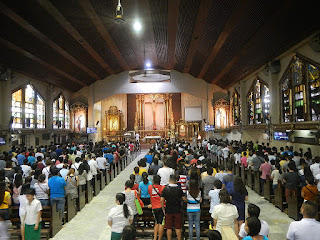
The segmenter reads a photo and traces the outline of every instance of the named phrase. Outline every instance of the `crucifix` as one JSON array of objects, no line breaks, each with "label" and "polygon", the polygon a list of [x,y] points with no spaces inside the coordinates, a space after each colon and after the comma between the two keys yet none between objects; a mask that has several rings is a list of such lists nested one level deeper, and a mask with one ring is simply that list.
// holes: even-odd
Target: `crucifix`
[{"label": "crucifix", "polygon": [[162,97],[161,95],[157,94],[150,94],[149,97],[151,98],[151,102],[144,102],[147,104],[151,104],[152,109],[153,121],[152,128],[153,130],[157,130],[156,119],[156,104],[163,104],[159,102],[157,102],[157,99]]}]

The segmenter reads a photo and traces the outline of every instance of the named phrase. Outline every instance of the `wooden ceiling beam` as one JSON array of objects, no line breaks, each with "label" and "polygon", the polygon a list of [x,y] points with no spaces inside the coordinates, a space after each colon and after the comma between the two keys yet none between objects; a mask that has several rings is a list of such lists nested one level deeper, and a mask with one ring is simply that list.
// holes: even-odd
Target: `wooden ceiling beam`
[{"label": "wooden ceiling beam", "polygon": [[93,7],[89,1],[90,0],[78,0],[79,4],[90,19],[98,32],[106,43],[111,52],[114,54],[118,61],[124,69],[129,70],[130,68],[125,60],[122,55],[117,46],[109,34],[100,18]]},{"label": "wooden ceiling beam", "polygon": [[0,11],[1,13],[9,18],[17,24],[37,38],[42,42],[46,44],[52,48],[54,50],[70,61],[72,63],[84,72],[86,73],[93,78],[97,80],[98,80],[102,79],[98,75],[81,63],[67,52],[54,42],[25,20],[9,8],[4,4],[0,2]]},{"label": "wooden ceiling beam", "polygon": [[167,65],[167,69],[173,69],[175,64],[175,48],[177,35],[178,27],[179,12],[180,0],[168,0],[168,49],[167,58],[168,56]]},{"label": "wooden ceiling beam", "polygon": [[199,45],[206,21],[212,5],[213,1],[211,0],[201,0],[200,5],[198,10],[197,19],[196,19],[190,44],[188,51],[186,60],[184,68],[185,73],[189,72],[192,64],[193,58]]},{"label": "wooden ceiling beam", "polygon": [[81,86],[86,86],[88,85],[79,80],[73,77],[67,73],[48,63],[34,55],[29,52],[26,51],[19,47],[4,39],[0,37],[0,43],[4,45],[6,47],[16,52],[21,55],[30,59],[40,64],[54,72],[59,74],[60,75]]},{"label": "wooden ceiling beam", "polygon": [[[272,16],[265,24],[261,25],[239,52],[237,53],[218,75],[218,76],[213,79],[211,83],[213,84],[217,84],[224,76],[226,74],[231,70],[235,63],[249,51],[258,40],[260,34],[261,34],[267,31],[272,31],[277,24],[283,17],[287,11],[289,6],[292,8],[297,2],[297,0],[295,1],[287,0],[281,2],[279,7]],[[227,86],[230,86],[231,82],[230,84]]]},{"label": "wooden ceiling beam", "polygon": [[96,61],[100,64],[100,66],[107,70],[110,74],[114,74],[114,72],[110,67],[104,60],[93,48],[82,36],[71,24],[60,12],[49,0],[37,0],[37,1],[41,6],[43,8],[69,33]]},{"label": "wooden ceiling beam", "polygon": [[198,76],[198,78],[203,78],[208,69],[217,56],[220,50],[229,36],[237,25],[239,21],[243,15],[243,13],[248,6],[249,6],[252,1],[253,0],[239,0],[239,1],[234,8],[231,14],[220,35],[212,49],[209,55]]}]

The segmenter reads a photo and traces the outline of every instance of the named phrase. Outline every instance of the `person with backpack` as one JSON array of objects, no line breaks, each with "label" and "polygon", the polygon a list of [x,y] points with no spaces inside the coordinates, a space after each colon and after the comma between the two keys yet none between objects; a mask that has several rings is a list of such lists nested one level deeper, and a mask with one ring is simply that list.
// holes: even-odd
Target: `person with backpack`
[{"label": "person with backpack", "polygon": [[[183,193],[182,189],[176,184],[176,176],[177,175],[173,174],[169,176],[169,185],[166,186],[163,191],[161,195],[161,199],[160,200],[161,206],[165,215],[165,227],[167,230],[167,239],[170,240],[172,239],[172,228],[174,227],[176,232],[177,238],[179,240],[181,240],[182,235],[181,232],[181,225],[182,215],[181,208],[182,200],[186,201],[186,198]],[[166,203],[166,208],[165,206]]]},{"label": "person with backpack", "polygon": [[[155,218],[154,233],[154,240],[158,240],[157,239],[161,240],[164,232],[164,227],[163,223],[164,219],[164,213],[161,207],[161,205],[160,201],[162,192],[165,186],[160,185],[160,176],[156,175],[153,178],[153,184],[148,186],[148,193],[150,194],[151,206],[154,218]],[[148,207],[150,208],[150,204]]]}]

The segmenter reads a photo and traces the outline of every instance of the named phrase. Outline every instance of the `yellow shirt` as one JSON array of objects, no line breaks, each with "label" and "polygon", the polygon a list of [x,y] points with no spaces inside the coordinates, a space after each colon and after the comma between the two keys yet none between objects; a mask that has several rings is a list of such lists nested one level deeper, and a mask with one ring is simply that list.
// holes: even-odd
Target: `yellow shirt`
[{"label": "yellow shirt", "polygon": [[279,163],[282,168],[285,162],[286,164],[286,160],[281,160]]},{"label": "yellow shirt", "polygon": [[8,202],[11,197],[10,193],[6,191],[5,190],[5,194],[2,204],[0,205],[0,209],[8,209],[9,207],[9,206]]},{"label": "yellow shirt", "polygon": [[[146,168],[139,168],[139,174],[141,177],[143,173],[146,172],[147,174],[147,172]],[[135,172],[132,173],[135,174]]]},{"label": "yellow shirt", "polygon": [[[209,176],[207,172],[208,171],[204,172],[201,174],[201,178],[203,178]],[[214,168],[213,167],[213,172],[212,176],[215,176],[217,173],[216,169]]]}]

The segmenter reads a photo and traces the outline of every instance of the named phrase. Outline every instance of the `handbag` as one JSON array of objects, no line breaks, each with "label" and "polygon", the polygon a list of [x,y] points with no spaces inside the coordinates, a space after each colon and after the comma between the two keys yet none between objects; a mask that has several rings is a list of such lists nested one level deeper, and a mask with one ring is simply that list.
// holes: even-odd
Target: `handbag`
[{"label": "handbag", "polygon": [[142,201],[139,197],[137,193],[137,191],[135,191],[135,204],[137,209],[137,213],[140,215],[144,214],[143,213],[143,212],[142,208],[144,207],[144,203]]}]

